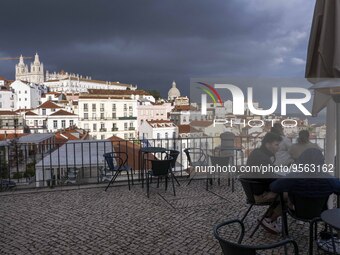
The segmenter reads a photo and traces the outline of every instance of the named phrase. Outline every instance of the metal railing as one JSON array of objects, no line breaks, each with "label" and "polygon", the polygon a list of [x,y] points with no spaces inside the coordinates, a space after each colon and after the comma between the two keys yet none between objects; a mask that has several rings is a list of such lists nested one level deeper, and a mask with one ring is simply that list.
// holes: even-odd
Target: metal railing
[{"label": "metal railing", "polygon": [[[172,149],[180,151],[177,161],[175,170],[177,175],[182,176],[187,176],[187,172],[188,164],[184,149],[189,148],[202,148],[207,155],[220,146],[220,137],[189,137],[187,138],[153,139],[143,140],[136,139],[111,141],[112,140],[102,140],[70,141],[66,143],[53,143],[27,144],[12,142],[6,145],[0,146],[0,190],[2,181],[14,181],[18,187],[23,188],[44,187],[52,185],[60,185],[101,183],[110,180],[111,176],[107,169],[107,165],[104,159],[103,154],[108,152],[119,151],[127,152],[129,158],[128,162],[137,176],[140,171],[141,167],[141,147],[162,147],[170,150]],[[252,150],[261,145],[261,138],[245,137],[235,137],[235,146],[242,150],[242,154],[237,163],[244,163]],[[310,141],[315,142],[323,149],[325,148],[325,138],[315,138]],[[122,179],[126,178],[123,174]]]},{"label": "metal railing", "polygon": [[[137,177],[141,168],[141,148],[145,146],[160,147],[178,150],[181,152],[177,161],[175,170],[177,175],[182,176],[187,176],[186,170],[189,165],[183,150],[189,147],[196,147],[203,148],[207,154],[214,146],[214,138],[210,137],[199,137],[197,138],[155,139],[149,139],[147,145],[143,144],[142,140],[137,139],[112,141],[110,140],[101,140],[71,141],[62,144],[54,143],[26,144],[13,142],[4,146],[0,146],[0,188],[3,180],[16,182],[17,187],[24,188],[44,187],[54,185],[59,185],[101,183],[110,180],[112,176],[103,157],[104,153],[115,151],[122,151],[128,153],[129,160],[128,162]],[[120,178],[125,179],[124,175]]]}]

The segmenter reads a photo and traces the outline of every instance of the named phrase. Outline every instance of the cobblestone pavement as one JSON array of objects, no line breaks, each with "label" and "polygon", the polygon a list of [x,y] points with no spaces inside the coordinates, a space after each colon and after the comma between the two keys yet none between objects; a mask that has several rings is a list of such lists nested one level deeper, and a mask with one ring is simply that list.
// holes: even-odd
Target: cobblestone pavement
[{"label": "cobblestone pavement", "polygon": [[[74,189],[65,191],[55,189],[38,192],[24,193],[17,191],[9,193],[0,193],[0,254],[221,254],[218,242],[214,239],[212,231],[214,225],[228,219],[240,218],[244,213],[247,207],[244,196],[239,183],[236,183],[236,191],[232,193],[231,188],[222,182],[221,187],[214,183],[210,190],[205,191],[205,181],[193,181],[188,187],[183,179],[181,187],[176,187],[177,197],[173,197],[171,186],[166,193],[164,187],[156,188],[151,188],[149,200],[146,196],[146,190],[139,185],[133,186],[130,192],[126,186],[112,187],[105,192],[103,187]],[[290,235],[298,241],[301,254],[306,254],[308,235],[308,229],[306,225],[298,224],[290,219]],[[280,237],[271,235],[260,228],[252,239],[246,238],[245,243],[266,243],[280,240]],[[245,222],[246,230],[252,228],[264,208],[256,208],[250,213]],[[273,254],[283,254],[283,250],[275,250]]]}]

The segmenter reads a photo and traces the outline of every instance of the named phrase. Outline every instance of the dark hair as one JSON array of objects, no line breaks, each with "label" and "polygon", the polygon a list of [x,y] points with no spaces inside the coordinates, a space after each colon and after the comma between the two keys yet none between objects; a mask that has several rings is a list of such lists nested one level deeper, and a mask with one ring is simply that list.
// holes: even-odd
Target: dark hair
[{"label": "dark hair", "polygon": [[282,123],[274,123],[272,127],[270,132],[275,133],[279,135],[282,135],[282,132],[283,128],[281,124]]},{"label": "dark hair", "polygon": [[268,132],[264,137],[262,140],[262,146],[263,146],[268,143],[271,143],[275,141],[281,142],[282,141],[282,137],[278,134],[273,132]]},{"label": "dark hair", "polygon": [[309,131],[307,130],[301,130],[299,133],[298,140],[297,138],[298,143],[307,143],[309,140]]}]

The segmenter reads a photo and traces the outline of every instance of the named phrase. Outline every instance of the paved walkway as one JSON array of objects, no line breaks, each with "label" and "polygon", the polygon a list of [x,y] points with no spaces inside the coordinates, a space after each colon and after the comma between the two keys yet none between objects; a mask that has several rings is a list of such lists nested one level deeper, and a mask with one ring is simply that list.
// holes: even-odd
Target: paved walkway
[{"label": "paved walkway", "polygon": [[[236,183],[236,191],[231,194],[231,189],[223,181],[220,187],[215,184],[210,191],[205,191],[205,181],[193,181],[188,187],[183,180],[181,186],[177,188],[177,197],[172,196],[171,188],[166,193],[162,186],[158,189],[152,188],[149,200],[140,185],[133,186],[129,192],[127,186],[113,187],[104,192],[104,187],[60,191],[57,188],[43,192],[23,193],[16,191],[9,193],[0,193],[0,254],[221,254],[219,244],[213,237],[212,230],[214,225],[228,219],[240,218],[246,209],[245,200],[239,183]],[[298,240],[301,254],[306,254],[308,235],[307,226],[292,222],[291,236]],[[281,238],[268,234],[261,227],[252,240],[247,239],[245,243],[265,243],[278,240]],[[263,212],[261,207],[252,211],[245,222],[246,229],[253,227],[256,219]],[[276,251],[272,254],[281,254],[283,251]]]}]

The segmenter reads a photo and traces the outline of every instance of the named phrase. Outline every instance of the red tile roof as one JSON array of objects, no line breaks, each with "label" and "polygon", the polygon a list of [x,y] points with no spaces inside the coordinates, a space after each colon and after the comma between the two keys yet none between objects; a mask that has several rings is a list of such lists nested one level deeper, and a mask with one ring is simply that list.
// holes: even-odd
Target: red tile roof
[{"label": "red tile roof", "polygon": [[203,121],[199,120],[201,121],[195,120],[197,121],[192,121],[190,124],[190,126],[206,127],[207,127],[213,124],[213,122],[211,121]]},{"label": "red tile roof", "polygon": [[71,116],[76,116],[75,114],[68,112],[64,110],[60,110],[54,113],[50,114],[50,116],[63,116],[67,115],[69,116],[73,115]]},{"label": "red tile roof", "polygon": [[12,133],[10,134],[0,134],[0,141],[3,141],[8,139],[12,139],[19,138],[23,136],[30,135],[26,133],[18,133],[16,134]]},{"label": "red tile roof", "polygon": [[39,115],[31,111],[29,111],[24,114],[27,116],[34,116]]},{"label": "red tile roof", "polygon": [[40,108],[44,108],[48,109],[46,108],[50,109],[63,108],[59,106],[51,101],[47,101],[44,103],[37,107]]},{"label": "red tile roof", "polygon": [[9,111],[3,110],[5,111],[0,111],[0,115],[19,115],[14,111]]},{"label": "red tile roof", "polygon": [[178,129],[180,134],[183,133],[195,133],[200,132],[200,131],[189,125],[178,125]]}]

